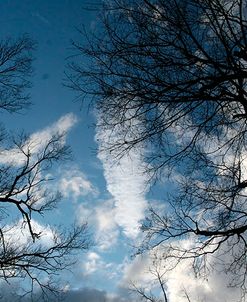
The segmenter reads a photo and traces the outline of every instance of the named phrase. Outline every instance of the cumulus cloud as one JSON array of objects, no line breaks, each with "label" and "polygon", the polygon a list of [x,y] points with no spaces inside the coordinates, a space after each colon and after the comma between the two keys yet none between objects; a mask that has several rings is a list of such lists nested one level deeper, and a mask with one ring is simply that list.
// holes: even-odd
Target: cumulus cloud
[{"label": "cumulus cloud", "polygon": [[[157,277],[157,271],[161,277],[162,276],[168,296],[168,301],[173,302],[188,302],[188,299],[186,295],[188,295],[191,301],[202,301],[219,302],[223,301],[227,302],[236,301],[240,301],[241,298],[239,289],[235,287],[229,289],[228,284],[230,276],[214,267],[214,270],[204,278],[199,276],[196,276],[193,270],[193,259],[182,260],[178,265],[174,266],[174,261],[171,257],[167,262],[164,258],[164,249],[157,248],[141,256],[136,257],[132,260],[125,261],[123,269],[123,277],[119,284],[122,288],[129,288],[133,282],[138,288],[143,288],[149,292],[150,290],[158,294],[158,290],[161,290]],[[207,257],[209,267],[213,266],[216,255]],[[181,247],[185,247],[192,242],[185,240],[181,243]],[[227,259],[219,259],[223,261]]]},{"label": "cumulus cloud", "polygon": [[114,199],[114,204],[115,210],[113,219],[114,219],[117,225],[122,229],[124,234],[129,238],[136,239],[140,231],[140,222],[144,217],[145,210],[147,209],[147,202],[145,198],[145,194],[147,190],[146,183],[146,177],[144,173],[144,164],[141,157],[141,153],[143,152],[143,148],[132,150],[127,154],[123,156],[117,161],[113,153],[104,148],[108,142],[112,143],[119,138],[119,130],[111,130],[98,127],[97,129],[96,138],[98,142],[100,151],[97,156],[102,162],[104,171],[104,175],[107,185],[107,190],[110,192]]},{"label": "cumulus cloud", "polygon": [[[23,144],[23,148],[26,153],[28,148],[33,156],[33,154],[38,154],[44,147],[52,138],[54,136],[61,136],[60,144],[65,144],[66,136],[69,131],[77,122],[77,118],[74,114],[70,113],[61,117],[58,121],[42,130],[36,132],[32,134],[27,138]],[[21,165],[26,158],[22,151],[18,148],[14,148],[6,150],[0,150],[0,163],[4,164],[5,163],[16,165]]]},{"label": "cumulus cloud", "polygon": [[169,274],[167,274],[167,283],[169,298],[171,302],[186,302],[187,300],[185,293],[187,293],[192,301],[204,301],[219,302],[223,301],[227,302],[236,301],[240,301],[240,293],[238,288],[229,288],[227,284],[229,280],[227,274],[219,271],[215,271],[209,275],[207,279],[199,278],[194,275],[193,270],[192,262],[188,260],[181,263],[176,267],[176,269]]}]

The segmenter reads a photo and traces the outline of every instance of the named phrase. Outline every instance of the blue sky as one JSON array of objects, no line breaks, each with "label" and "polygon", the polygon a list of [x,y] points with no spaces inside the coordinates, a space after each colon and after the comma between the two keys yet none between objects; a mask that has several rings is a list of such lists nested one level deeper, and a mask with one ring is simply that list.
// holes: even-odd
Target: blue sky
[{"label": "blue sky", "polygon": [[[59,189],[63,195],[63,200],[57,209],[47,214],[46,218],[39,220],[40,225],[52,222],[69,224],[75,221],[79,224],[88,221],[95,245],[88,251],[81,253],[78,257],[78,264],[73,269],[73,274],[66,273],[62,276],[68,283],[68,301],[130,301],[126,296],[126,289],[131,281],[137,281],[143,286],[151,286],[154,276],[148,271],[151,264],[150,255],[134,258],[130,257],[133,252],[132,246],[139,243],[143,236],[139,229],[140,222],[144,217],[150,203],[154,206],[163,207],[164,191],[160,190],[161,186],[167,188],[168,184],[163,183],[159,184],[150,192],[146,182],[148,177],[142,174],[144,164],[141,158],[142,150],[132,152],[116,163],[113,156],[105,152],[97,153],[97,147],[102,148],[104,144],[110,137],[117,138],[117,130],[113,135],[92,125],[99,122],[93,112],[89,112],[86,107],[75,101],[76,97],[75,93],[62,85],[65,75],[66,58],[73,54],[71,40],[83,40],[83,36],[75,29],[83,24],[87,28],[93,30],[97,28],[97,12],[85,10],[82,6],[92,5],[100,1],[68,0],[5,0],[0,2],[0,31],[3,38],[7,36],[14,37],[27,32],[37,43],[37,48],[35,52],[33,86],[30,90],[32,105],[30,109],[16,115],[1,115],[2,120],[8,129],[19,131],[24,130],[33,136],[41,138],[48,136],[55,131],[65,131],[67,143],[71,145],[73,153],[73,161],[68,163],[62,163],[52,171],[55,180],[52,185]],[[181,302],[183,298],[177,299],[185,283],[192,291],[192,295],[197,297],[200,292],[210,301],[222,301],[222,289],[226,290],[222,284],[221,276],[213,276],[210,284],[205,284],[192,277],[189,265],[178,268],[169,280],[169,293],[172,301]],[[234,295],[234,290],[228,294],[231,299]],[[214,288],[215,284],[219,285],[217,289]]]},{"label": "blue sky", "polygon": [[[0,29],[2,37],[17,37],[25,32],[38,43],[34,55],[34,75],[31,80],[33,85],[30,90],[32,106],[27,110],[15,115],[2,114],[1,119],[9,130],[19,131],[23,130],[33,136],[44,138],[59,129],[66,132],[67,143],[71,146],[73,154],[73,161],[68,163],[62,163],[52,171],[55,180],[52,185],[56,187],[63,193],[63,200],[55,211],[47,213],[44,219],[40,219],[39,223],[44,224],[52,222],[57,223],[69,224],[74,222],[81,223],[88,221],[95,245],[87,252],[80,253],[77,266],[73,270],[73,274],[67,274],[62,277],[70,283],[70,290],[81,290],[85,296],[85,288],[92,288],[91,295],[98,291],[102,297],[107,292],[108,297],[119,292],[119,287],[132,250],[131,245],[138,236],[139,232],[139,221],[143,216],[146,205],[144,183],[143,177],[136,177],[135,165],[139,165],[140,158],[124,159],[125,171],[120,165],[112,170],[112,159],[108,160],[106,154],[97,155],[96,135],[100,142],[108,135],[92,125],[97,122],[92,112],[88,112],[87,107],[82,107],[80,103],[75,101],[76,97],[75,93],[62,85],[65,78],[64,72],[68,57],[74,53],[71,44],[72,40],[83,40],[83,36],[79,34],[77,30],[82,24],[92,30],[97,24],[96,12],[85,11],[82,6],[88,6],[88,1],[44,0],[28,1],[11,0],[0,2],[1,25]],[[126,198],[132,200],[133,207],[129,207]],[[89,5],[93,4],[100,1],[91,1]]]}]

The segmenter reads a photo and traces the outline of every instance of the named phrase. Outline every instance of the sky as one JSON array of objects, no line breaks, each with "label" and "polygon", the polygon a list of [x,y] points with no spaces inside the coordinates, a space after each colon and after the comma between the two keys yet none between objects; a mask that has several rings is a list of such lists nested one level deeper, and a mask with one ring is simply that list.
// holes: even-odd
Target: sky
[{"label": "sky", "polygon": [[[32,105],[29,109],[15,115],[1,114],[1,120],[9,131],[23,131],[33,138],[44,139],[57,131],[66,132],[66,142],[71,146],[73,159],[68,163],[61,163],[53,173],[56,180],[55,186],[63,193],[63,200],[55,212],[49,212],[40,223],[44,224],[50,221],[67,225],[75,221],[80,224],[87,221],[95,244],[89,251],[81,253],[78,264],[74,269],[73,274],[62,276],[70,282],[69,290],[73,297],[69,301],[76,301],[76,296],[87,301],[91,295],[90,301],[100,301],[106,297],[112,301],[116,295],[123,295],[121,285],[132,251],[133,240],[137,240],[139,233],[139,220],[143,218],[147,202],[145,198],[145,180],[142,175],[137,175],[136,166],[140,165],[140,159],[137,153],[133,159],[124,158],[120,164],[112,168],[113,159],[104,154],[98,154],[96,139],[99,143],[108,135],[95,127],[97,121],[94,113],[89,111],[76,100],[76,93],[63,85],[68,57],[74,54],[71,41],[76,40],[83,41],[84,37],[77,31],[82,25],[93,31],[97,23],[97,11],[89,11],[84,7],[98,7],[99,1],[31,0],[0,1],[0,30],[2,38],[19,36],[26,32],[37,44],[36,49],[33,54],[35,59],[33,64],[34,70],[30,92]],[[5,161],[9,153],[0,160]]]},{"label": "sky", "polygon": [[[27,132],[33,138],[43,139],[58,131],[66,132],[66,141],[71,147],[74,159],[68,163],[61,163],[54,172],[55,185],[63,195],[63,200],[57,209],[47,215],[41,223],[51,221],[68,225],[74,222],[81,224],[87,221],[95,244],[87,251],[82,252],[79,256],[77,265],[72,269],[72,273],[67,273],[62,276],[68,283],[66,298],[66,302],[101,301],[132,301],[128,296],[128,288],[133,280],[150,290],[154,277],[150,270],[152,266],[150,255],[133,257],[133,246],[138,244],[143,237],[139,225],[150,205],[164,206],[160,191],[149,190],[146,176],[142,173],[144,164],[141,157],[142,150],[131,152],[117,163],[109,153],[96,151],[109,139],[110,135],[97,126],[97,116],[76,100],[76,94],[63,85],[68,58],[74,53],[71,41],[83,41],[84,37],[76,29],[83,25],[90,30],[97,30],[97,10],[89,11],[84,8],[93,5],[98,8],[98,0],[2,0],[0,4],[0,27],[1,37],[16,37],[27,32],[37,43],[37,48],[34,53],[34,75],[32,79],[33,85],[30,90],[32,105],[30,109],[16,115],[2,114],[1,118],[8,129]],[[221,275],[212,276],[212,280],[206,283],[196,279],[191,273],[191,263],[178,268],[168,281],[168,291],[171,302],[181,302],[186,301],[183,293],[185,286],[191,290],[193,298],[208,301],[231,301],[236,297],[234,291],[226,289]],[[6,284],[2,284],[2,293],[10,294]],[[222,290],[229,291],[228,299]],[[117,138],[118,132],[110,134]]]}]

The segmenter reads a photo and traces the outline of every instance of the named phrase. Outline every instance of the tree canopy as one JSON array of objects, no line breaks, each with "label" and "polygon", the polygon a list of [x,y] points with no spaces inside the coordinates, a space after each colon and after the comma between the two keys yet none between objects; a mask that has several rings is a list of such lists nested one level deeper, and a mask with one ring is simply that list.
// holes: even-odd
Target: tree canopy
[{"label": "tree canopy", "polygon": [[[97,108],[100,116],[100,126],[118,131],[119,135],[107,141],[103,147],[118,158],[134,148],[144,147],[143,158],[147,164],[146,173],[150,173],[150,179],[172,177],[173,190],[164,194],[165,213],[151,209],[147,218],[143,223],[143,230],[146,234],[146,239],[139,252],[160,247],[163,252],[163,259],[177,263],[187,259],[192,259],[195,274],[206,276],[217,269],[230,276],[229,285],[241,289],[243,300],[246,293],[246,270],[247,232],[246,190],[247,186],[246,155],[247,142],[246,138],[247,96],[246,84],[247,72],[247,10],[246,1],[236,0],[113,0],[105,2],[101,16],[101,28],[98,33],[88,34],[88,44],[73,43],[78,53],[84,60],[83,64],[77,59],[76,63],[71,63],[70,86],[79,92],[81,98],[91,95],[93,103]],[[89,63],[85,64],[85,55]]]}]

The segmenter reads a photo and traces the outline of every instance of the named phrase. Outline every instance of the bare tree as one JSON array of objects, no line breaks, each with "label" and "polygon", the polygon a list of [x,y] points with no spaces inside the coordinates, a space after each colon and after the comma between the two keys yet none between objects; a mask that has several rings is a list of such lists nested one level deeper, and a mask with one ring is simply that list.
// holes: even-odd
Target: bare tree
[{"label": "bare tree", "polygon": [[[154,177],[173,176],[170,192],[164,194],[166,209],[164,214],[152,210],[142,226],[148,237],[140,251],[152,248],[158,245],[164,248],[164,258],[180,260],[193,258],[195,274],[206,275],[220,267],[230,277],[230,285],[242,289],[242,297],[246,296],[246,264],[247,240],[246,236],[247,224],[246,199],[247,178],[246,169],[246,139],[247,93],[246,89],[247,65],[247,4],[245,0],[141,0],[137,1],[125,0],[111,0],[104,3],[99,32],[88,36],[88,44],[73,43],[79,55],[77,61],[70,64],[71,72],[69,76],[70,87],[78,91],[81,97],[91,95],[94,103],[99,110],[101,126],[111,129],[117,128],[119,135],[105,144],[105,149],[120,157],[131,149],[145,146],[146,150],[143,155],[147,165],[147,173]],[[186,240],[194,244],[183,248],[182,243]],[[80,54],[85,62],[80,64]]]},{"label": "bare tree", "polygon": [[[75,257],[71,257],[75,253],[88,248],[89,240],[86,225],[78,226],[73,226],[69,229],[64,227],[57,227],[49,225],[45,226],[38,222],[38,217],[44,215],[46,211],[54,209],[61,196],[49,186],[49,182],[53,180],[48,176],[58,161],[68,159],[70,155],[70,150],[65,144],[64,133],[57,133],[44,138],[37,138],[30,136],[20,135],[16,137],[7,135],[7,131],[1,131],[0,164],[0,279],[9,282],[13,280],[24,281],[25,294],[29,293],[33,294],[37,288],[41,288],[41,293],[45,295],[60,289],[53,278],[60,270],[67,269],[69,264],[73,264]],[[0,109],[9,112],[19,111],[27,106],[29,102],[29,97],[25,90],[31,85],[28,78],[31,74],[32,51],[34,44],[27,36],[16,40],[7,39],[0,42]]]},{"label": "bare tree", "polygon": [[[162,261],[157,255],[153,255],[152,265],[150,266],[148,272],[146,273],[150,276],[149,280],[150,279],[148,286],[151,287],[151,288],[147,289],[146,286],[140,286],[139,287],[138,282],[132,281],[130,287],[130,292],[136,296],[140,301],[153,302],[168,302],[168,298],[166,286],[166,282],[165,273],[163,268]],[[159,294],[153,292],[152,293],[152,286],[158,293]]]},{"label": "bare tree", "polygon": [[32,52],[35,48],[35,44],[26,34],[18,39],[15,40],[10,38],[6,38],[0,41],[0,108],[9,112],[15,112],[24,108],[29,104],[29,96],[26,91],[26,88],[30,88],[31,84],[29,80],[32,70]]}]

